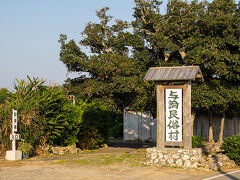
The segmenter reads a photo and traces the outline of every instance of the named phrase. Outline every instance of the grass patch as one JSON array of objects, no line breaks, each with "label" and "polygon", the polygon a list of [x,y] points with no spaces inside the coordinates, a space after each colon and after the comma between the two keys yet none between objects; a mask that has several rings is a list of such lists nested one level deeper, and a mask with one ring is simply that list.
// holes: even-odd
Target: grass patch
[{"label": "grass patch", "polygon": [[54,163],[56,164],[62,164],[66,162],[66,160],[60,160],[56,162]]},{"label": "grass patch", "polygon": [[85,165],[90,163],[90,161],[86,159],[78,159],[76,160],[60,160],[55,163],[58,164],[67,164],[71,163],[72,165],[72,163],[81,164]]},{"label": "grass patch", "polygon": [[82,155],[78,157],[81,159],[70,159],[62,160],[58,161],[58,163],[63,164],[73,164],[97,166],[106,166],[111,165],[124,166],[137,167],[141,166],[145,166],[143,163],[146,161],[145,156],[146,151],[144,150],[137,150],[135,151],[127,152],[109,153],[100,154],[96,153],[89,153],[93,151],[88,151],[88,153],[86,153],[86,151],[80,154]]},{"label": "grass patch", "polygon": [[91,150],[82,150],[84,151],[79,154],[84,154],[88,153],[97,152],[100,150],[98,149],[95,149]]},{"label": "grass patch", "polygon": [[132,154],[122,154],[121,157],[126,158],[133,158]]},{"label": "grass patch", "polygon": [[89,164],[89,160],[85,159],[79,159],[77,160],[73,160],[74,163],[87,164]]}]

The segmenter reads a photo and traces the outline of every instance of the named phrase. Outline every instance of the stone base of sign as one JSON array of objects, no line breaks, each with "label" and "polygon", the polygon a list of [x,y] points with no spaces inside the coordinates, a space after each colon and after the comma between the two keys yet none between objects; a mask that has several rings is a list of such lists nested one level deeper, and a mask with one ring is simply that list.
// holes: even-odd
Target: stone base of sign
[{"label": "stone base of sign", "polygon": [[6,160],[21,160],[22,158],[22,151],[14,151],[8,150],[10,151],[6,151]]},{"label": "stone base of sign", "polygon": [[145,164],[149,165],[156,164],[162,166],[185,167],[183,168],[197,168],[200,160],[202,156],[202,149],[200,148],[196,148],[189,150],[177,148],[161,148],[163,149],[157,148],[148,148],[147,151],[147,163]]}]

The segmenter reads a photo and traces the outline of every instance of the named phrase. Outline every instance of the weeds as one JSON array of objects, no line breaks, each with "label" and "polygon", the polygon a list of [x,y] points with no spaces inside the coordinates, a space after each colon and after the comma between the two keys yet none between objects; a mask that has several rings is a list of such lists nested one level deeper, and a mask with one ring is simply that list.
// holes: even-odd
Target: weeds
[{"label": "weeds", "polygon": [[[109,153],[99,154],[92,154],[93,150],[91,151],[85,151],[78,155],[76,155],[74,159],[60,160],[56,163],[61,164],[72,164],[76,165],[87,166],[87,165],[100,167],[103,166],[109,166],[114,165],[121,166],[140,167],[138,166],[144,167],[143,161],[144,163],[145,161],[145,150],[142,150],[138,151],[138,150],[131,152],[114,153],[114,154]],[[75,159],[78,158],[80,159]]]}]

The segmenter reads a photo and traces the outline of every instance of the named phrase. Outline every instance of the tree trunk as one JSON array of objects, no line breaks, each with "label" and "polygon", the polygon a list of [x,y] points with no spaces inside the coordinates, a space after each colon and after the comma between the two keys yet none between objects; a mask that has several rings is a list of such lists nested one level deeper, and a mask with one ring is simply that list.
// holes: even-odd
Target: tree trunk
[{"label": "tree trunk", "polygon": [[194,112],[191,114],[192,125],[191,132],[192,137],[193,136],[194,124],[194,122],[196,115]]},{"label": "tree trunk", "polygon": [[221,119],[220,130],[219,134],[219,138],[218,142],[221,143],[223,142],[223,133],[224,127],[225,117],[225,113],[224,113]]},{"label": "tree trunk", "polygon": [[209,111],[209,142],[213,142],[214,141],[213,136],[213,128],[212,123],[213,119],[213,115],[212,111]]}]

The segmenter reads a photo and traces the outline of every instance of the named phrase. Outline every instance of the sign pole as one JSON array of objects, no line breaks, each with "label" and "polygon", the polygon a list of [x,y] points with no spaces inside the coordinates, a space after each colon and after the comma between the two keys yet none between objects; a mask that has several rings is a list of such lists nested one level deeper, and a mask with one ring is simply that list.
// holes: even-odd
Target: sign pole
[{"label": "sign pole", "polygon": [[[15,136],[15,132],[17,132],[17,110],[13,109],[12,122],[12,127],[13,125],[12,129],[12,133],[14,137]],[[15,137],[12,141],[12,150],[14,154],[14,159],[16,159],[16,142]]]},{"label": "sign pole", "polygon": [[[12,120],[12,132],[13,136],[15,136],[15,132],[17,132],[17,110],[13,109]],[[12,151],[16,151],[16,140],[15,137],[12,141]]]},{"label": "sign pole", "polygon": [[9,160],[18,160],[22,159],[22,151],[17,151],[16,148],[16,140],[19,140],[21,138],[20,134],[17,134],[17,110],[13,109],[12,112],[13,110],[12,117],[12,134],[10,134],[10,140],[12,140],[12,151],[7,151],[6,154],[6,159]]},{"label": "sign pole", "polygon": [[12,151],[15,151],[16,149],[16,140],[12,140]]}]

